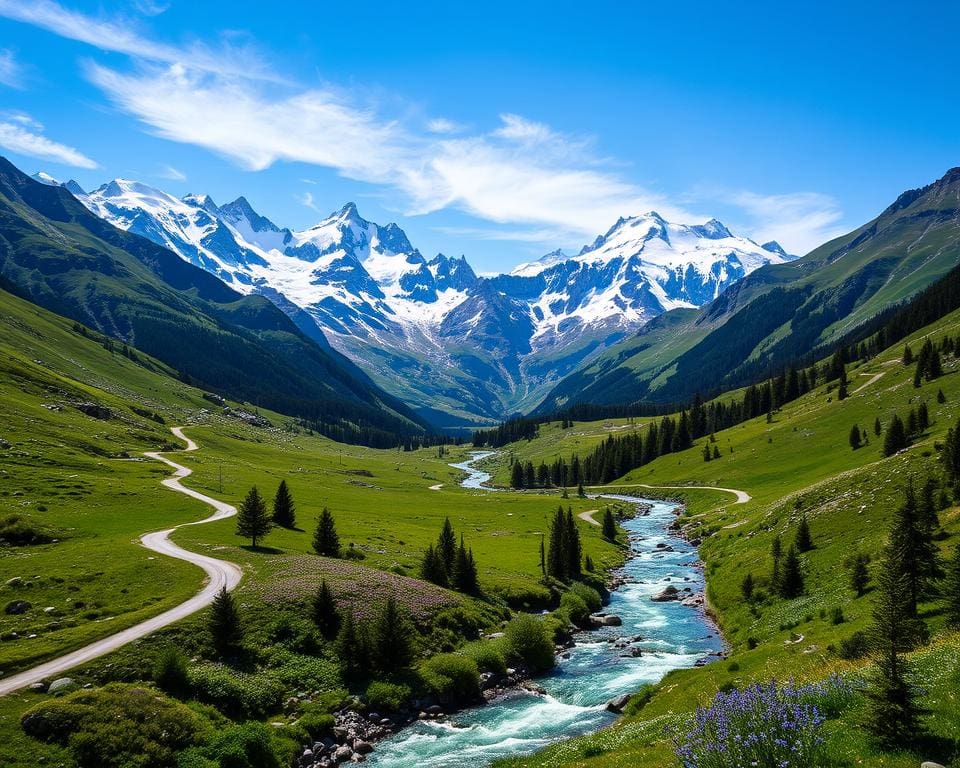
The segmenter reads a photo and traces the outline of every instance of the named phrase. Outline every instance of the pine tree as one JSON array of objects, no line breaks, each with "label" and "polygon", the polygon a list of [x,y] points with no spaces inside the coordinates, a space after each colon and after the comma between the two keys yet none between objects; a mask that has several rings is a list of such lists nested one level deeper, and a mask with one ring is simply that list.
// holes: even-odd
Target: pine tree
[{"label": "pine tree", "polygon": [[776,535],[773,540],[771,546],[772,567],[771,580],[771,585],[775,590],[779,590],[780,580],[780,569],[782,553],[782,545],[780,536]]},{"label": "pine tree", "polygon": [[862,597],[865,593],[869,582],[868,558],[862,554],[857,554],[854,558],[851,569],[850,582],[852,588],[858,597]]},{"label": "pine tree", "polygon": [[609,507],[606,507],[604,511],[602,526],[602,537],[611,543],[616,542],[617,532],[617,528],[615,519],[613,513]]},{"label": "pine tree", "polygon": [[547,576],[561,580],[565,579],[566,575],[567,559],[564,544],[566,528],[565,517],[561,506],[555,514],[551,525],[547,557]]},{"label": "pine tree", "polygon": [[795,542],[795,546],[798,552],[803,553],[812,550],[814,547],[806,514],[803,514],[796,533]]},{"label": "pine tree", "polygon": [[851,428],[849,435],[849,442],[852,449],[856,450],[861,447],[862,441],[861,432],[859,426],[855,424]]},{"label": "pine tree", "polygon": [[339,612],[332,592],[324,578],[311,602],[311,618],[323,636],[328,639],[335,638],[339,630],[341,621]]},{"label": "pine tree", "polygon": [[400,609],[394,596],[390,595],[384,605],[375,623],[373,633],[373,652],[378,669],[385,673],[391,673],[407,668],[414,658],[413,628],[405,613]]},{"label": "pine tree", "polygon": [[921,717],[923,713],[916,701],[916,694],[909,681],[909,668],[902,654],[915,646],[918,630],[916,617],[909,600],[909,586],[906,576],[899,568],[899,555],[889,547],[877,577],[877,598],[874,604],[873,623],[870,633],[870,643],[876,658],[876,671],[867,689],[868,707],[867,726],[873,736],[882,747],[890,749],[900,749],[913,742],[921,733]]},{"label": "pine tree", "polygon": [[515,489],[524,489],[524,478],[523,467],[519,461],[515,461],[511,470],[511,487]]},{"label": "pine tree", "polygon": [[936,398],[938,404],[943,404],[946,402],[946,398],[942,390],[943,389],[938,389]]},{"label": "pine tree", "polygon": [[462,535],[456,554],[452,580],[457,590],[466,594],[477,594],[478,590],[478,580],[476,566],[473,557],[472,550],[467,550]]},{"label": "pine tree", "polygon": [[584,569],[589,573],[593,573],[595,569],[595,566],[592,558],[588,553],[584,559]]},{"label": "pine tree", "polygon": [[885,435],[883,452],[885,456],[890,457],[908,446],[906,430],[903,421],[896,413],[892,418]]},{"label": "pine tree", "polygon": [[349,679],[355,679],[361,675],[367,667],[368,657],[365,638],[357,626],[353,613],[349,612],[343,616],[340,628],[335,641],[335,652],[343,667],[345,677]]},{"label": "pine tree", "polygon": [[946,436],[943,450],[941,454],[941,460],[944,465],[950,484],[956,487],[960,487],[960,420],[957,425],[949,429]]},{"label": "pine tree", "polygon": [[539,565],[543,577],[547,576],[546,563],[545,536],[541,532],[539,548]]},{"label": "pine tree", "polygon": [[272,523],[267,511],[267,507],[256,486],[253,486],[239,506],[237,511],[236,534],[246,538],[250,538],[252,547],[256,548],[258,540],[266,536],[272,527]]},{"label": "pine tree", "polygon": [[579,531],[576,526],[575,519],[571,508],[568,508],[565,524],[566,529],[565,534],[565,544],[567,564],[566,572],[568,577],[575,579],[580,577],[581,573],[582,546],[580,538]]},{"label": "pine tree", "polygon": [[783,571],[779,586],[779,593],[785,598],[791,599],[800,596],[804,590],[804,579],[799,556],[795,547],[791,546],[788,550],[784,560]]},{"label": "pine tree", "polygon": [[705,444],[702,452],[704,461],[707,462],[711,461],[712,455],[709,444]]},{"label": "pine tree", "polygon": [[420,574],[422,579],[441,586],[446,587],[448,583],[447,572],[441,556],[438,553],[433,544],[430,544],[425,551],[421,564],[421,569]]},{"label": "pine tree", "polygon": [[960,629],[960,544],[955,550],[947,569],[946,579],[944,585],[944,592],[947,599],[947,618],[949,625]]},{"label": "pine tree", "polygon": [[749,602],[752,598],[754,590],[754,580],[752,574],[748,572],[741,584],[741,590],[745,600]]},{"label": "pine tree", "polygon": [[721,458],[721,456],[718,446],[714,445],[713,448],[713,454],[712,458],[715,460]]},{"label": "pine tree", "polygon": [[909,345],[905,345],[903,354],[902,359],[902,364],[906,366],[912,364],[913,360],[914,360],[912,351]]},{"label": "pine tree", "polygon": [[295,505],[291,494],[285,480],[281,480],[276,493],[273,503],[273,523],[278,526],[290,529],[296,528]]},{"label": "pine tree", "polygon": [[457,545],[455,533],[448,517],[446,517],[441,532],[438,538],[437,548],[437,553],[442,562],[448,581],[451,581],[454,573],[456,552]]},{"label": "pine tree", "polygon": [[577,494],[579,498],[585,498],[586,494],[585,493],[584,487],[582,482],[581,481],[578,485],[577,490]]},{"label": "pine tree", "polygon": [[910,610],[910,615],[916,617],[919,602],[928,591],[930,583],[940,574],[936,547],[931,532],[921,519],[912,482],[908,481],[902,505],[895,512],[892,528],[889,563],[896,568],[902,576],[907,589],[905,597]]},{"label": "pine tree", "polygon": [[874,428],[874,432],[876,436],[880,436],[882,433],[882,426],[879,418],[875,418]]},{"label": "pine tree", "polygon": [[208,627],[213,646],[219,655],[223,657],[232,655],[239,651],[243,640],[244,632],[236,606],[232,596],[223,586],[216,595],[212,604]]},{"label": "pine tree", "polygon": [[336,530],[334,518],[328,508],[324,507],[318,520],[313,539],[313,548],[318,555],[336,558],[341,557],[341,549],[339,537]]}]

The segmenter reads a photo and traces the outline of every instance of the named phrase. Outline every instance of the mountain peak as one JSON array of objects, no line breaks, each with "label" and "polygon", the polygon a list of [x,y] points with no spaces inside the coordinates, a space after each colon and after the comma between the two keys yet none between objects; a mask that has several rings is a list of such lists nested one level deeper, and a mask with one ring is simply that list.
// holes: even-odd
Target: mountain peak
[{"label": "mountain peak", "polygon": [[85,191],[75,180],[71,179],[61,185],[74,195],[78,197],[87,195]]},{"label": "mountain peak", "polygon": [[705,237],[712,239],[722,239],[732,237],[731,233],[722,222],[715,218],[712,218],[703,225],[694,226],[693,230]]},{"label": "mountain peak", "polygon": [[52,176],[43,171],[39,171],[31,176],[34,180],[47,185],[56,186],[60,186],[60,182]]},{"label": "mountain peak", "polygon": [[785,258],[789,258],[790,256],[776,240],[772,240],[760,245],[765,250],[780,255]]}]

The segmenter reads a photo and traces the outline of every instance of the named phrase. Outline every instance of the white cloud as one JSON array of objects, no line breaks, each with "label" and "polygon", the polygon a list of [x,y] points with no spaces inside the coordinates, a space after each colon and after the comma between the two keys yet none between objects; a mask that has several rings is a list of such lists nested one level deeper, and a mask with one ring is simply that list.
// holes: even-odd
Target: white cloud
[{"label": "white cloud", "polygon": [[321,212],[316,204],[315,204],[313,196],[308,190],[302,193],[294,196],[300,204],[317,212]]},{"label": "white cloud", "polygon": [[133,22],[127,19],[100,19],[66,8],[53,0],[0,0],[0,16],[37,26],[65,38],[89,44],[101,50],[117,52],[148,61],[185,65],[207,72],[238,75],[251,79],[279,80],[265,64],[257,53],[249,48],[226,43],[214,49],[198,41],[182,47],[155,42],[137,31]]},{"label": "white cloud", "polygon": [[166,164],[158,175],[162,178],[168,179],[174,181],[186,181],[187,177],[185,173],[174,167]]},{"label": "white cloud", "polygon": [[451,120],[444,118],[435,118],[428,121],[426,126],[428,131],[435,134],[452,134],[461,132],[465,127]]},{"label": "white cloud", "polygon": [[802,255],[846,231],[840,224],[844,215],[838,202],[830,196],[812,192],[764,195],[749,191],[738,191],[730,194],[727,199],[743,210],[752,221],[748,225],[748,232],[753,239],[762,242],[775,239],[789,252]]},{"label": "white cloud", "polygon": [[22,67],[11,50],[7,49],[0,49],[0,84],[19,89],[24,87],[23,84],[24,75]]},{"label": "white cloud", "polygon": [[90,169],[98,168],[97,163],[74,148],[51,140],[41,135],[42,127],[26,115],[18,115],[0,122],[0,147],[22,155],[49,160],[71,166]]}]

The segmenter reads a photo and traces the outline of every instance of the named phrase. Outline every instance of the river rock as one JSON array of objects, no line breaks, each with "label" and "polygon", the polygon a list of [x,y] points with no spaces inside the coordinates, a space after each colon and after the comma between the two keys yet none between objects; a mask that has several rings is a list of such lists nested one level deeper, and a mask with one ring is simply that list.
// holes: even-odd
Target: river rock
[{"label": "river rock", "polygon": [[938,763],[930,761],[926,761],[921,764],[920,768],[945,768],[944,766]]},{"label": "river rock", "polygon": [[334,759],[338,764],[350,760],[353,754],[353,750],[344,744],[336,749],[333,755]]},{"label": "river rock", "polygon": [[359,754],[364,755],[368,754],[374,750],[374,747],[368,742],[361,740],[356,740],[353,746],[354,752]]},{"label": "river rock", "polygon": [[652,602],[666,602],[678,600],[679,590],[672,586],[668,586],[660,592],[650,597]]},{"label": "river rock", "polygon": [[625,694],[608,701],[605,708],[612,713],[621,714],[633,696],[630,694]]}]

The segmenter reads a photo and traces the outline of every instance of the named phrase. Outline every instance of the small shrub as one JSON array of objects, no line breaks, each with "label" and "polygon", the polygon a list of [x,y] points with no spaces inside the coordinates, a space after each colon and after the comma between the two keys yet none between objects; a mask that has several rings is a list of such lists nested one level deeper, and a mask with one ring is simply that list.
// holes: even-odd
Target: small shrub
[{"label": "small shrub", "polygon": [[748,637],[747,642],[748,649],[752,650],[759,646],[759,641],[754,637]]},{"label": "small shrub", "polygon": [[238,672],[222,665],[210,664],[191,668],[188,672],[191,686],[197,699],[210,704],[231,717],[238,718],[260,718],[280,709],[283,685],[272,676],[264,673],[252,674]]},{"label": "small shrub", "polygon": [[838,625],[844,623],[846,620],[843,611],[841,607],[837,606],[831,610],[831,623],[834,625]]},{"label": "small shrub", "polygon": [[411,697],[411,691],[409,686],[381,681],[374,681],[368,685],[364,697],[371,708],[381,711],[395,711],[404,707]]},{"label": "small shrub", "polygon": [[543,672],[553,668],[555,661],[554,645],[547,629],[542,621],[528,614],[519,614],[508,623],[505,633],[505,647],[507,656],[526,664],[533,672]]},{"label": "small shrub", "polygon": [[580,597],[587,606],[590,612],[594,613],[601,610],[603,604],[601,596],[597,590],[582,582],[574,582],[570,587],[569,592]]},{"label": "small shrub", "polygon": [[655,685],[647,683],[642,686],[630,699],[627,706],[624,710],[624,716],[635,716],[651,701],[657,690]]},{"label": "small shrub", "polygon": [[478,665],[474,660],[465,656],[456,654],[437,654],[421,666],[420,673],[426,687],[433,695],[456,701],[471,701],[477,699],[480,693]]},{"label": "small shrub", "polygon": [[181,650],[173,645],[169,645],[161,653],[157,659],[153,671],[153,680],[160,689],[177,698],[184,698],[190,694],[190,683],[187,668],[187,661]]},{"label": "small shrub", "polygon": [[218,734],[205,751],[206,755],[214,760],[220,768],[280,768],[280,763],[274,751],[272,735],[268,727],[262,723],[249,722],[241,725],[236,725]]},{"label": "small shrub", "polygon": [[733,673],[740,671],[740,665],[735,661],[729,663],[727,667],[727,671]]},{"label": "small shrub", "polygon": [[303,728],[313,740],[318,740],[331,733],[335,722],[333,714],[309,711],[303,714],[297,721],[297,725]]},{"label": "small shrub", "polygon": [[840,657],[847,660],[853,660],[865,657],[870,651],[870,646],[869,639],[866,633],[862,631],[857,631],[848,638],[845,638],[840,641],[839,652]]},{"label": "small shrub", "polygon": [[585,601],[578,595],[569,590],[561,596],[559,608],[557,612],[563,616],[571,623],[578,626],[584,626],[588,621],[590,610]]},{"label": "small shrub", "polygon": [[503,643],[494,640],[483,640],[463,646],[461,653],[474,661],[481,672],[488,672],[505,676],[507,667],[504,657]]}]

